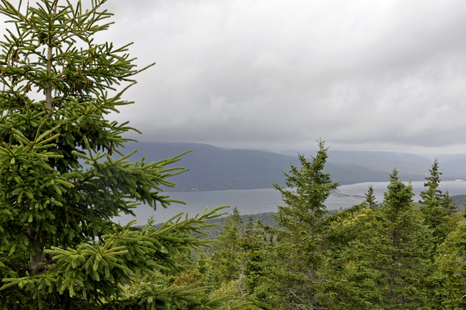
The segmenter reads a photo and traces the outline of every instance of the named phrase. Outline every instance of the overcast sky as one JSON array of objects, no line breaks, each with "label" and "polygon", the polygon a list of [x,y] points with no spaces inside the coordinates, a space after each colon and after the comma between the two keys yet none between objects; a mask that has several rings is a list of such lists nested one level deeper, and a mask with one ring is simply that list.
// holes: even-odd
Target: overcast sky
[{"label": "overcast sky", "polygon": [[157,65],[137,77],[139,83],[126,93],[126,99],[136,101],[135,105],[123,108],[120,115],[112,116],[121,121],[130,120],[132,125],[143,131],[140,141],[184,141],[208,143],[219,146],[261,149],[311,149],[316,147],[315,139],[323,138],[332,149],[378,150],[444,153],[466,153],[466,0],[359,1],[337,0],[195,0],[140,0],[126,1],[109,0],[104,7],[114,14],[115,23],[100,40],[114,41],[117,45],[134,42],[130,52],[141,66],[155,61]]}]

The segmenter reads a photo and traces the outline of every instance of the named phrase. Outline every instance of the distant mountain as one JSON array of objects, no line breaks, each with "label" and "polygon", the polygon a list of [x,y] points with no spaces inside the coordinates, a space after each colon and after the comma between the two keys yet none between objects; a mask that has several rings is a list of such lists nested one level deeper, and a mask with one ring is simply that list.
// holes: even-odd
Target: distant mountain
[{"label": "distant mountain", "polygon": [[[289,172],[291,164],[299,166],[298,156],[290,156],[266,151],[229,149],[215,147],[211,145],[194,143],[146,142],[128,144],[124,154],[138,148],[138,153],[131,157],[132,161],[139,160],[144,156],[148,162],[161,160],[172,157],[191,149],[194,151],[186,154],[177,166],[188,168],[189,172],[174,177],[169,180],[177,184],[176,189],[167,189],[167,191],[216,190],[271,188],[274,183],[284,185],[285,178],[282,172]],[[325,171],[331,174],[334,181],[338,181],[341,185],[362,182],[369,182],[388,181],[390,173],[395,166],[400,172],[400,179],[405,180],[423,180],[431,163],[426,157],[401,153],[377,152],[336,151],[329,151],[329,159]],[[304,155],[314,156],[315,152]]]},{"label": "distant mountain", "polygon": [[[426,157],[407,153],[374,151],[350,151],[334,150],[330,149],[328,153],[329,155],[329,161],[333,162],[333,163],[346,165],[347,164],[358,165],[376,170],[390,173],[395,167],[401,172],[404,173],[418,175],[423,175],[429,172],[428,170],[433,162]],[[316,152],[312,151],[310,152],[305,152],[302,154],[311,154]],[[287,155],[292,151],[285,151]]]},{"label": "distant mountain", "polygon": [[128,151],[138,148],[138,152],[134,157],[138,159],[145,155],[147,161],[156,161],[175,156],[190,149],[194,151],[184,156],[178,165],[189,169],[189,172],[174,177],[170,180],[177,184],[176,191],[205,190],[250,189],[259,188],[271,188],[273,183],[282,183],[284,179],[282,171],[289,171],[290,161],[297,165],[297,159],[292,157],[269,152],[249,150],[233,150],[218,148],[210,145],[190,143],[176,143],[156,142],[154,143],[145,143],[131,144],[127,146]]},{"label": "distant mountain", "polygon": [[454,173],[458,175],[458,178],[465,179],[466,179],[466,155],[462,158],[456,159],[440,164],[440,168],[444,171],[447,171],[447,173]]},{"label": "distant mountain", "polygon": [[453,201],[452,201],[456,206],[458,209],[459,210],[463,210],[465,208],[466,200],[466,195],[454,195],[450,197],[453,198]]},{"label": "distant mountain", "polygon": [[421,156],[406,153],[384,152],[360,151],[341,151],[329,150],[329,160],[336,163],[343,164],[351,164],[362,165],[365,167],[380,171],[389,172],[393,170],[396,167],[400,172],[413,175],[424,175],[430,172],[427,170],[431,167],[432,163],[428,158]]},{"label": "distant mountain", "polygon": [[432,158],[433,161],[436,157],[441,165],[442,164],[443,164],[454,160],[466,158],[466,154],[443,154],[435,155],[435,156],[431,154],[429,158]]}]

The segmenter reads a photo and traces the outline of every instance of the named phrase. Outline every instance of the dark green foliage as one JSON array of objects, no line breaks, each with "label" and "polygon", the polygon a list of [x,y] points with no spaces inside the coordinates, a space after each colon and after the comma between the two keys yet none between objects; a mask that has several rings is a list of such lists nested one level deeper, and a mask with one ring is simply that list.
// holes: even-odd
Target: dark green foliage
[{"label": "dark green foliage", "polygon": [[[327,212],[324,202],[335,185],[322,170],[326,157],[326,150],[321,142],[319,154],[310,163],[300,156],[303,163],[301,169],[293,167],[287,175],[286,184],[291,190],[278,186],[287,205],[280,207],[276,215],[277,225],[273,227],[260,224],[243,226],[230,235],[229,240],[213,251],[211,258],[201,260],[204,267],[219,263],[217,250],[234,249],[234,255],[228,256],[236,262],[223,260],[225,266],[234,265],[229,279],[214,284],[221,289],[228,287],[259,309],[368,309],[464,309],[466,260],[463,218],[445,213],[445,225],[450,233],[437,248],[438,238],[433,237],[434,230],[430,223],[428,209],[421,210],[422,205],[413,202],[413,193],[411,185],[402,183],[394,169],[382,203],[377,203],[371,186],[366,195],[366,201],[345,210]],[[448,210],[442,204],[448,206],[451,202],[447,195],[438,192],[439,209]],[[205,275],[217,273],[217,268],[207,269],[202,267]],[[232,225],[226,225],[223,235],[228,231],[232,232]],[[431,188],[436,189],[440,180],[431,183]]]},{"label": "dark green foliage", "polygon": [[373,209],[377,207],[377,203],[376,198],[374,194],[374,191],[372,185],[371,185],[368,190],[368,191],[365,195],[366,199],[364,202],[369,208]]},{"label": "dark green foliage", "polygon": [[[144,160],[131,164],[127,161],[131,154],[125,155],[118,151],[128,140],[122,136],[133,127],[104,119],[106,115],[131,102],[121,99],[124,91],[137,82],[132,77],[146,68],[138,70],[127,52],[128,46],[116,47],[109,43],[95,43],[93,36],[98,32],[107,30],[111,23],[106,20],[113,15],[101,8],[106,0],[91,0],[86,10],[79,1],[42,0],[31,4],[20,1],[17,9],[9,1],[1,0],[0,12],[12,25],[0,46],[0,78],[3,88],[0,93],[0,260],[0,308],[12,309],[219,309],[230,297],[201,295],[203,288],[187,285],[172,287],[166,276],[176,275],[185,268],[176,257],[208,242],[192,236],[207,225],[204,221],[219,216],[212,212],[183,221],[178,217],[158,229],[121,227],[110,220],[121,212],[129,213],[139,202],[166,207],[173,201],[161,193],[161,186],[174,187],[167,179],[186,170],[167,166],[178,161],[179,157],[148,163]],[[139,291],[137,280],[145,276],[152,280]],[[121,156],[118,160],[111,157],[115,151]]]},{"label": "dark green foliage", "polygon": [[428,305],[428,295],[424,285],[427,277],[431,251],[433,246],[428,228],[423,225],[422,214],[415,206],[412,200],[413,194],[411,186],[406,185],[399,181],[396,170],[393,171],[383,203],[375,209],[365,207],[350,213],[334,215],[335,219],[329,233],[333,238],[332,242],[336,248],[332,251],[334,255],[333,260],[329,261],[328,280],[325,284],[328,294],[323,298],[332,309],[420,309]]},{"label": "dark green foliage", "polygon": [[446,191],[443,196],[441,202],[441,208],[443,208],[450,217],[454,215],[458,212],[459,209],[456,203],[454,203],[453,198],[452,196],[451,198],[448,191]]},{"label": "dark green foliage", "polygon": [[426,305],[426,293],[422,289],[423,281],[425,277],[429,256],[432,246],[429,230],[422,224],[422,216],[415,208],[412,200],[413,194],[411,186],[398,181],[396,169],[391,176],[391,182],[388,186],[388,191],[385,195],[384,202],[380,209],[381,219],[379,236],[382,238],[376,242],[382,247],[376,250],[378,261],[381,265],[384,276],[381,280],[389,285],[389,289],[383,297],[382,305],[389,304],[395,309],[418,309]]},{"label": "dark green foliage", "polygon": [[[199,238],[204,239],[204,238],[211,239],[218,239],[219,236],[225,225],[229,219],[229,217],[218,217],[220,218],[210,219],[205,222],[208,224],[215,224],[215,226],[205,227],[200,230],[205,234]],[[277,222],[272,216],[276,213],[258,213],[260,214],[244,215],[240,215],[241,221],[242,222],[241,227],[246,226],[250,217],[252,217],[252,222],[260,221],[263,225],[274,226]],[[209,247],[202,250],[209,252],[213,249]],[[160,225],[156,225],[153,227],[160,227]]]},{"label": "dark green foliage", "polygon": [[449,196],[448,192],[444,194],[438,188],[440,181],[440,177],[442,173],[438,171],[438,161],[435,160],[430,170],[430,176],[426,177],[425,190],[421,192],[420,209],[424,214],[426,226],[433,230],[433,236],[437,245],[442,243],[448,234],[450,229],[448,224],[450,215],[451,216],[457,211],[455,206],[452,202],[452,200]]},{"label": "dark green foliage", "polygon": [[432,309],[462,309],[466,308],[466,303],[465,299],[466,291],[466,221],[457,222],[457,224],[442,244],[438,246],[437,252],[435,256],[435,273],[432,277],[431,281],[436,284],[434,293],[432,295]]},{"label": "dark green foliage", "polygon": [[218,238],[218,242],[214,246],[214,250],[211,266],[212,273],[210,275],[209,284],[219,289],[221,282],[229,282],[235,279],[235,278],[239,273],[241,269],[239,257],[240,255],[240,236],[239,234],[242,227],[242,221],[237,208],[233,208],[233,215],[228,216],[225,224]]},{"label": "dark green foliage", "polygon": [[256,305],[261,302],[256,293],[256,287],[259,286],[261,278],[264,276],[262,265],[264,253],[261,244],[261,235],[262,231],[256,228],[260,223],[254,224],[252,216],[249,216],[248,223],[243,223],[237,209],[235,207],[232,215],[228,216],[225,224],[219,236],[219,240],[215,245],[209,257],[202,251],[199,253],[198,266],[199,273],[201,274],[203,283],[211,287],[211,294],[216,294],[219,292],[228,292],[239,297],[241,300],[250,302],[246,309],[259,309]]},{"label": "dark green foliage", "polygon": [[278,215],[276,216],[278,229],[275,230],[276,241],[272,248],[273,254],[268,258],[274,260],[273,274],[270,285],[280,299],[276,306],[286,309],[297,309],[314,308],[320,306],[318,297],[321,292],[318,286],[322,280],[321,271],[326,259],[324,254],[320,223],[327,212],[324,202],[337,187],[337,183],[332,182],[330,175],[323,172],[328,157],[324,142],[320,141],[318,153],[309,163],[302,154],[298,156],[302,167],[291,166],[291,171],[285,174],[286,178],[285,185],[292,190],[275,185],[275,188],[281,192],[285,206],[278,206]]},{"label": "dark green foliage", "polygon": [[432,166],[429,170],[430,172],[430,176],[426,177],[426,182],[424,185],[427,189],[421,193],[421,199],[419,202],[424,205],[430,205],[439,204],[440,199],[442,192],[438,189],[437,189],[440,183],[440,177],[442,173],[438,171],[438,162],[439,161],[435,160]]}]

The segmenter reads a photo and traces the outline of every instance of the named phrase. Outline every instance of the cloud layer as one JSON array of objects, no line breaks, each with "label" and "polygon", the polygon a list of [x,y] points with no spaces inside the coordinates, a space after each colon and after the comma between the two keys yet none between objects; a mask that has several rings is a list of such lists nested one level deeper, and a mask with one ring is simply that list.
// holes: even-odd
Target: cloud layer
[{"label": "cloud layer", "polygon": [[315,147],[315,139],[322,138],[333,148],[411,151],[466,152],[465,121],[466,103],[466,2],[459,0],[430,1],[314,0],[285,1],[281,0],[201,0],[197,1],[175,0],[154,0],[150,1],[110,1],[104,7],[114,14],[115,24],[98,40],[108,40],[120,45],[134,41],[130,52],[141,66],[156,61],[157,65],[139,76],[139,83],[127,92],[126,99],[136,101],[136,105],[122,109],[120,114],[111,116],[122,121],[131,120],[131,124],[145,132],[140,140],[189,141],[232,147],[282,149]]}]

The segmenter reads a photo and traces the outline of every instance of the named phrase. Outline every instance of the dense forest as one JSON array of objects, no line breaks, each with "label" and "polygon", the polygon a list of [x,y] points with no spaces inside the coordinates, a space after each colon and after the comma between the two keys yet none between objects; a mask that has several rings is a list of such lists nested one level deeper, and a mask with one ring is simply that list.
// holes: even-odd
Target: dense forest
[{"label": "dense forest", "polygon": [[235,207],[229,217],[212,219],[206,222],[217,226],[203,228],[201,232],[218,241],[211,247],[203,247],[193,251],[190,261],[195,264],[184,276],[210,289],[210,294],[229,293],[248,303],[242,309],[463,309],[466,305],[463,298],[466,289],[464,271],[466,258],[464,232],[464,217],[457,205],[464,203],[464,195],[450,197],[448,193],[438,189],[441,175],[438,162],[434,162],[425,181],[425,189],[421,194],[421,201],[414,201],[411,185],[399,182],[398,171],[394,169],[383,201],[377,203],[370,186],[364,202],[345,210],[328,211],[325,206],[325,200],[336,187],[329,174],[323,172],[328,155],[322,141],[317,156],[308,161],[301,155],[299,167],[291,166],[291,171],[286,176],[286,186],[296,188],[291,191],[276,185],[283,197],[285,204],[278,207],[278,213],[242,216]]},{"label": "dense forest", "polygon": [[296,188],[293,192],[276,185],[282,194],[285,204],[278,207],[278,214],[271,214],[277,224],[268,225],[259,220],[253,222],[252,217],[246,222],[235,209],[227,219],[212,251],[197,253],[196,267],[190,273],[202,283],[218,290],[227,291],[251,303],[248,309],[463,309],[466,305],[463,299],[466,290],[464,274],[466,263],[464,218],[449,195],[438,190],[441,174],[438,163],[434,162],[419,201],[415,203],[411,186],[399,181],[397,170],[393,170],[383,201],[377,202],[370,187],[363,203],[348,209],[330,213],[326,211],[325,200],[336,186],[329,175],[322,172],[327,158],[327,153],[322,141],[317,156],[308,161],[300,156],[301,167],[291,167],[291,171],[286,176],[286,186]]},{"label": "dense forest", "polygon": [[283,177],[284,183],[274,185],[284,201],[275,214],[245,219],[235,210],[226,218],[216,241],[204,237],[226,209],[218,207],[193,217],[180,215],[156,227],[151,219],[144,228],[135,226],[133,221],[124,226],[113,222],[112,218],[122,213],[134,215],[133,210],[141,202],[156,209],[156,204],[169,208],[174,201],[161,189],[176,186],[172,179],[187,169],[173,166],[187,153],[156,161],[129,161],[134,152],[124,154],[122,150],[132,140],[126,137],[127,131],[138,131],[126,123],[110,122],[105,116],[130,103],[122,98],[125,91],[136,83],[133,77],[153,64],[138,70],[128,52],[128,46],[116,47],[110,43],[96,43],[93,35],[107,30],[112,23],[105,21],[113,15],[104,9],[105,0],[94,0],[86,7],[79,1],[42,0],[32,3],[20,1],[16,8],[8,0],[1,0],[0,13],[12,24],[0,45],[0,78],[3,88],[0,92],[0,256],[0,309],[69,309],[80,310],[109,309],[207,310],[234,309],[256,310],[351,309],[464,309],[466,289],[466,221],[448,193],[439,191],[441,173],[437,160],[433,163],[419,202],[413,200],[412,186],[401,182],[396,168],[386,177],[390,179],[383,201],[377,202],[370,187],[364,202],[349,209],[329,213],[325,205],[326,199],[339,185],[325,169],[328,162],[328,152],[323,141],[319,141],[316,156],[307,160],[302,154]]}]

